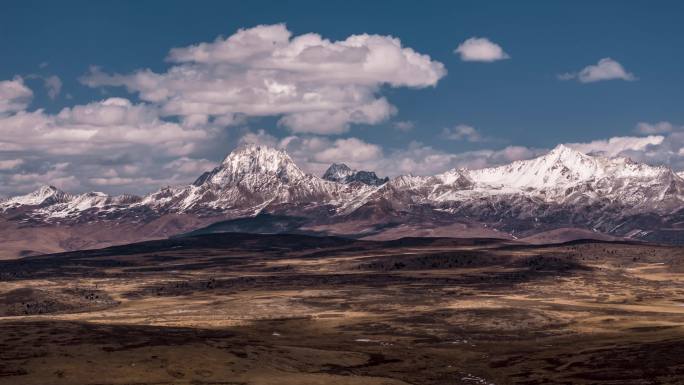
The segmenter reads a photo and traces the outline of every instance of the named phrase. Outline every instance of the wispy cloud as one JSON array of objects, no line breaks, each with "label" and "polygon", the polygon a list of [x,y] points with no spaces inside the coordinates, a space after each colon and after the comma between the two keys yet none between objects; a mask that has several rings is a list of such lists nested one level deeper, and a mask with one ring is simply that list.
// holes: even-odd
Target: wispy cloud
[{"label": "wispy cloud", "polygon": [[578,72],[570,72],[557,75],[559,80],[569,80],[576,79],[582,83],[589,83],[610,80],[615,80],[636,81],[637,77],[633,74],[629,72],[618,62],[610,58],[601,58],[597,64],[587,66]]},{"label": "wispy cloud", "polygon": [[398,121],[393,123],[393,127],[399,131],[404,132],[408,132],[412,130],[415,126],[415,123],[412,121]]},{"label": "wispy cloud", "polygon": [[658,134],[669,133],[682,128],[682,126],[676,126],[669,122],[665,121],[655,123],[639,122],[636,126],[635,131],[642,134]]},{"label": "wispy cloud", "polygon": [[0,160],[0,170],[11,170],[16,168],[24,163],[25,162],[21,159],[9,159],[5,160]]},{"label": "wispy cloud", "polygon": [[444,128],[442,131],[442,137],[449,140],[453,140],[460,141],[464,140],[470,142],[478,142],[483,141],[483,137],[478,130],[473,127],[469,125],[463,124],[459,124],[453,127]]},{"label": "wispy cloud", "polygon": [[44,78],[44,84],[47,91],[48,95],[51,99],[55,99],[60,93],[62,88],[62,81],[57,75],[52,75]]},{"label": "wispy cloud", "polygon": [[25,76],[28,79],[37,79],[42,80],[45,89],[49,97],[54,100],[61,92],[62,88],[62,81],[58,76],[54,75],[45,76],[38,74],[30,74]]}]

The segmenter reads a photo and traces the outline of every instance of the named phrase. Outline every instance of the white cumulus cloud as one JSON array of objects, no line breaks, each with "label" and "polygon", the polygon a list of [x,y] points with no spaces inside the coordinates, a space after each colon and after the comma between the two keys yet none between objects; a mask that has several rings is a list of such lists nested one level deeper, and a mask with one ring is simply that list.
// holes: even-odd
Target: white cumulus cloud
[{"label": "white cumulus cloud", "polygon": [[676,171],[684,171],[684,129],[676,127],[670,132],[664,132],[659,135],[635,136],[621,136],[581,143],[568,143],[567,145],[580,151],[585,153],[602,155],[607,156],[622,156],[630,158],[635,161],[652,165],[664,165],[669,167]]},{"label": "white cumulus cloud", "polygon": [[626,151],[642,151],[648,147],[662,144],[665,138],[659,135],[652,135],[644,137],[634,137],[630,136],[624,137],[614,137],[607,139],[599,140],[583,143],[567,143],[568,146],[584,153],[600,153],[609,156],[616,156]]},{"label": "white cumulus cloud", "polygon": [[0,81],[0,115],[6,113],[14,112],[23,110],[27,108],[33,96],[33,92],[25,85],[23,79],[20,77],[16,77],[12,80]]},{"label": "white cumulus cloud", "polygon": [[207,129],[198,129],[186,128],[179,124],[159,119],[156,108],[143,104],[134,104],[124,98],[111,98],[100,101],[64,109],[55,115],[48,114],[41,110],[33,111],[20,111],[12,115],[0,116],[0,149],[12,149],[16,151],[29,150],[37,150],[54,154],[74,154],[99,153],[104,150],[135,145],[143,145],[154,146],[155,151],[163,151],[170,154],[185,155],[193,150],[197,142],[210,140],[211,131]]},{"label": "white cumulus cloud", "polygon": [[502,47],[486,38],[473,37],[466,40],[457,47],[454,52],[460,55],[461,60],[465,61],[492,62],[510,58],[510,56],[504,51]]},{"label": "white cumulus cloud", "polygon": [[331,140],[325,137],[291,135],[280,140],[262,131],[246,133],[240,141],[241,144],[262,144],[284,149],[303,170],[312,174],[321,176],[331,163],[344,163],[355,169],[375,171],[381,176],[395,176],[407,174],[420,175],[432,175],[459,167],[480,168],[508,163],[515,160],[528,159],[546,151],[519,146],[510,146],[497,150],[483,150],[454,153],[437,149],[431,146],[415,141],[402,148],[397,148],[387,151],[377,145],[358,138]]},{"label": "white cumulus cloud", "polygon": [[354,35],[340,41],[331,41],[315,33],[293,36],[283,23],[243,29],[226,38],[219,38],[212,42],[172,49],[166,59],[173,64],[165,73],[157,73],[147,69],[124,75],[104,73],[96,67],[81,79],[84,84],[94,87],[103,86],[125,86],[129,91],[138,93],[142,100],[159,104],[162,115],[173,116],[205,116],[209,119],[231,119],[236,115],[281,117],[279,124],[299,133],[337,134],[346,132],[351,124],[376,124],[386,120],[397,111],[381,94],[381,86],[420,88],[434,86],[446,73],[443,64],[402,44],[396,37],[366,34]]},{"label": "white cumulus cloud", "polygon": [[[220,128],[209,125],[191,127],[161,118],[157,107],[145,103],[135,104],[125,98],[110,98],[96,102],[64,108],[58,114],[49,114],[42,110],[26,111],[26,103],[18,103],[14,97],[9,109],[0,115],[0,193],[7,195],[29,191],[42,184],[51,184],[69,189],[91,189],[101,186],[117,187],[117,191],[137,193],[148,191],[163,184],[186,182],[197,176],[198,171],[213,166],[209,160],[193,157],[203,149],[214,145],[221,132]],[[20,79],[4,83],[4,95],[19,95],[25,98],[29,93],[24,90]]]}]

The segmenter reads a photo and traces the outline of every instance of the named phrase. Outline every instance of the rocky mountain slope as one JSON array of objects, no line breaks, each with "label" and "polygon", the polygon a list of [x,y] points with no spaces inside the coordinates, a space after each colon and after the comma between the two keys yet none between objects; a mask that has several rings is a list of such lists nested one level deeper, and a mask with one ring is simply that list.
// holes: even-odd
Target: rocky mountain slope
[{"label": "rocky mountain slope", "polygon": [[359,183],[374,186],[379,186],[389,181],[389,177],[381,178],[378,177],[375,172],[354,170],[342,163],[333,163],[326,171],[323,176],[323,179],[334,182],[349,183]]},{"label": "rocky mountain slope", "polygon": [[[498,167],[477,170],[455,169],[433,176],[400,176],[390,180],[380,178],[373,172],[353,170],[343,164],[333,164],[321,178],[303,172],[284,151],[262,146],[247,146],[232,152],[218,167],[201,175],[193,184],[163,188],[144,197],[126,195],[112,196],[95,192],[71,195],[48,185],[26,195],[10,198],[0,202],[0,220],[10,224],[4,227],[69,227],[70,243],[80,237],[79,229],[99,224],[137,232],[125,239],[140,239],[194,230],[198,226],[218,221],[269,214],[296,218],[308,231],[359,236],[375,236],[389,229],[397,236],[410,235],[412,231],[430,229],[430,234],[449,235],[456,228],[468,229],[468,234],[479,231],[486,235],[517,238],[562,228],[576,228],[614,236],[684,244],[684,179],[668,168],[636,163],[626,158],[610,158],[586,155],[561,144],[543,156]],[[414,229],[405,233],[397,229]]]}]

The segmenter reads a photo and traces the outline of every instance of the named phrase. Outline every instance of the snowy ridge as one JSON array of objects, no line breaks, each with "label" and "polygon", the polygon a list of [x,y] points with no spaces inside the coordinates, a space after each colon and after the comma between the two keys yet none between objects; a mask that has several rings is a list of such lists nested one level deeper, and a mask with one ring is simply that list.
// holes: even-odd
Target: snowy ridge
[{"label": "snowy ridge", "polygon": [[[391,180],[381,179],[371,172],[355,171],[343,164],[333,164],[322,178],[304,173],[285,151],[263,146],[250,145],[233,151],[218,167],[201,175],[192,185],[164,187],[142,198],[128,195],[114,197],[98,192],[70,195],[50,186],[44,186],[34,192],[0,202],[0,213],[21,210],[31,219],[49,222],[55,220],[91,221],[162,215],[169,213],[182,213],[202,216],[221,215],[231,217],[252,216],[264,211],[317,212],[325,218],[340,217],[372,211],[377,213],[410,212],[425,213],[425,206],[443,213],[501,221],[512,220],[535,220],[541,214],[553,219],[556,209],[559,213],[578,212],[577,220],[593,221],[591,226],[612,223],[613,218],[626,212],[668,214],[684,209],[684,178],[665,167],[655,167],[637,163],[625,158],[609,158],[587,155],[562,145],[539,157],[502,166],[477,170],[455,169],[433,176],[399,176]],[[592,219],[588,219],[585,207],[602,206],[589,212]],[[538,209],[543,202],[547,206],[542,214]]]},{"label": "snowy ridge", "polygon": [[632,205],[654,204],[666,199],[684,200],[684,192],[681,178],[668,168],[661,166],[656,167],[637,163],[623,157],[609,158],[587,155],[563,145],[559,145],[546,155],[529,160],[519,161],[503,166],[470,171],[469,175],[476,184],[476,189],[482,194],[523,194],[539,197],[547,201],[561,202],[576,198],[597,199],[601,198]]},{"label": "snowy ridge", "polygon": [[587,155],[563,145],[559,145],[547,154],[534,159],[514,162],[504,166],[471,171],[470,176],[482,186],[518,189],[560,189],[575,185],[599,180],[605,178],[636,178],[642,180],[658,178],[672,172],[666,167],[654,167],[633,162],[627,158],[612,158],[596,157]]},{"label": "snowy ridge", "polygon": [[68,218],[73,216],[77,217],[82,213],[92,210],[97,210],[102,213],[126,210],[133,205],[141,201],[141,198],[133,195],[110,196],[101,192],[90,192],[72,196],[68,200],[46,207],[39,209],[35,212],[41,215],[53,218]]},{"label": "snowy ridge", "polygon": [[519,161],[504,166],[471,171],[469,176],[480,185],[484,186],[514,189],[523,189],[527,188],[538,189],[563,187],[596,178],[601,170],[598,159],[571,149],[563,145],[559,145],[546,155],[531,160]]}]

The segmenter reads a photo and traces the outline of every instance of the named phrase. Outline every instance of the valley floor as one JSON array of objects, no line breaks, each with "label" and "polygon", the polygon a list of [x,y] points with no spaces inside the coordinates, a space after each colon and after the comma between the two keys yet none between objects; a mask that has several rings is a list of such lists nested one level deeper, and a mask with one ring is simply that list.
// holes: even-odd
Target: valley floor
[{"label": "valley floor", "polygon": [[684,384],[684,247],[590,241],[534,246],[499,240],[419,238],[380,242],[284,235],[223,234],[143,243],[106,249],[0,261],[0,384],[379,384]]}]

